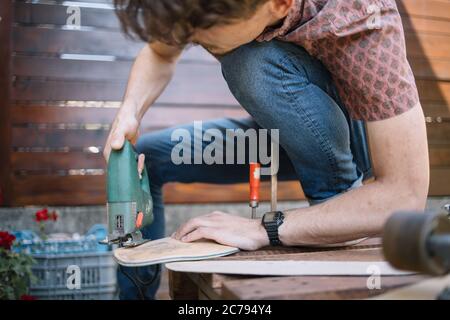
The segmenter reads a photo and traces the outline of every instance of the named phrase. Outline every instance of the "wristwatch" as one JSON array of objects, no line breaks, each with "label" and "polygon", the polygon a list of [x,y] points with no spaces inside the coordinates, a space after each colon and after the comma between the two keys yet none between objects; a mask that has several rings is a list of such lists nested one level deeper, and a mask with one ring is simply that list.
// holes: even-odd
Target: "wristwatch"
[{"label": "wristwatch", "polygon": [[269,240],[271,245],[274,246],[278,246],[282,245],[281,240],[280,242],[278,231],[279,227],[283,224],[284,220],[284,213],[280,211],[277,211],[273,212],[269,212],[265,214],[264,215],[262,219],[262,223],[268,235]]}]

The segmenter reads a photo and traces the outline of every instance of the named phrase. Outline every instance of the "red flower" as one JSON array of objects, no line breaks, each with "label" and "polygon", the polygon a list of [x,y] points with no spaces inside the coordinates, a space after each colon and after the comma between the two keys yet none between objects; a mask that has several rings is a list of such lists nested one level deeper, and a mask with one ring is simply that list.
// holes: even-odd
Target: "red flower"
[{"label": "red flower", "polygon": [[52,211],[50,214],[49,219],[50,219],[56,222],[58,220],[59,216],[57,212],[56,211]]},{"label": "red flower", "polygon": [[10,250],[12,245],[16,238],[15,236],[7,232],[0,232],[0,248],[4,248],[6,250]]},{"label": "red flower", "polygon": [[21,296],[20,299],[20,300],[31,301],[37,300],[36,297],[29,295],[25,295],[25,294]]},{"label": "red flower", "polygon": [[37,222],[47,221],[49,218],[48,209],[44,209],[37,211],[35,215],[36,215],[36,218],[35,218]]}]

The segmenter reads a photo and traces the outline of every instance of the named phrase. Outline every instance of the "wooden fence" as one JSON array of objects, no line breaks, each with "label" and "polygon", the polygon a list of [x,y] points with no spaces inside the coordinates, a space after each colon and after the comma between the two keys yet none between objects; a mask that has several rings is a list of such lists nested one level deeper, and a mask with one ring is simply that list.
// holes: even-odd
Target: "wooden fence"
[{"label": "wooden fence", "polygon": [[[78,5],[81,15],[81,28],[67,26],[67,20],[75,13],[65,0],[23,1],[1,0],[0,5],[0,141],[0,185],[3,205],[17,206],[26,205],[91,205],[105,203],[105,189],[104,162],[101,153],[111,123],[122,98],[132,61],[144,44],[124,38],[109,0],[71,0],[70,5]],[[450,86],[450,0],[404,0],[398,2],[404,21],[409,58],[414,70],[427,118],[432,174],[431,195],[450,195],[450,117],[449,112]],[[247,115],[230,93],[221,75],[219,64],[202,49],[195,47],[185,52],[172,82],[142,122],[142,133],[188,122],[223,117],[242,117]],[[227,186],[196,184],[168,184],[165,188],[165,201],[172,203],[247,201],[247,184]],[[280,188],[280,199],[302,199],[303,195],[298,182],[284,182]],[[264,199],[269,197],[268,185],[263,184]]]}]

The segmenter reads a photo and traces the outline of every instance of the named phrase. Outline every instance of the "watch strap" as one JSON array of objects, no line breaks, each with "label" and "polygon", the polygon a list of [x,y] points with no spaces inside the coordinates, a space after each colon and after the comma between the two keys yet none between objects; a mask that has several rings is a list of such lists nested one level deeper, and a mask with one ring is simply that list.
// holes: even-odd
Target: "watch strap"
[{"label": "watch strap", "polygon": [[[278,230],[281,225],[283,224],[284,220],[284,213],[280,211],[275,211],[277,212],[270,212],[265,214],[263,220],[263,224],[268,236],[271,245],[274,246],[278,246],[282,245],[281,240],[280,242]],[[272,215],[272,219],[268,219],[270,214],[271,217]]]}]

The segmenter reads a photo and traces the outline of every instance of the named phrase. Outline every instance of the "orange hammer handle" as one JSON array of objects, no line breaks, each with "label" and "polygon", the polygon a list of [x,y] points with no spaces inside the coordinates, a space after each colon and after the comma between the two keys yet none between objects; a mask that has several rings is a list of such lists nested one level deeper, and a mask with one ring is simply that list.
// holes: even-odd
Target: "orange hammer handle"
[{"label": "orange hammer handle", "polygon": [[256,207],[259,200],[260,178],[260,169],[261,167],[259,163],[250,163],[250,203],[255,203]]}]

